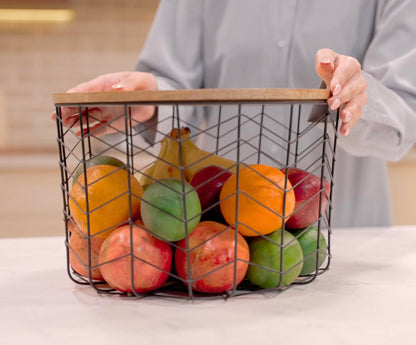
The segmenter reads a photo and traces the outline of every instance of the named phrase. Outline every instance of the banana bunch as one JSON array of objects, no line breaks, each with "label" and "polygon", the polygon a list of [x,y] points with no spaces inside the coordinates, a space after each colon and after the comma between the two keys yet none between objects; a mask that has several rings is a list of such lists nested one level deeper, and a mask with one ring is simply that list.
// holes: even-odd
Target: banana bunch
[{"label": "banana bunch", "polygon": [[[207,151],[203,150],[196,146],[194,142],[190,139],[183,142],[184,161],[185,171],[185,177],[189,182],[192,177],[196,172],[204,167],[211,165],[217,165],[235,172],[236,166],[236,162],[232,160],[228,159],[222,157]],[[184,136],[189,138],[190,134],[190,129],[186,127],[180,130],[185,132]]]},{"label": "banana bunch", "polygon": [[138,178],[139,181],[142,186],[143,187],[147,186],[153,183],[154,182],[153,177],[153,173],[155,165],[154,162],[153,164],[142,172],[140,172],[140,176]]},{"label": "banana bunch", "polygon": [[185,180],[190,181],[193,175],[199,170],[209,165],[217,165],[230,170],[235,171],[236,162],[198,148],[190,138],[191,130],[187,127],[182,127],[179,131],[176,127],[167,135],[162,139],[159,154],[154,164],[144,171],[140,182],[143,185],[149,184],[156,180],[160,180],[166,178],[182,178],[181,166],[183,167]]}]

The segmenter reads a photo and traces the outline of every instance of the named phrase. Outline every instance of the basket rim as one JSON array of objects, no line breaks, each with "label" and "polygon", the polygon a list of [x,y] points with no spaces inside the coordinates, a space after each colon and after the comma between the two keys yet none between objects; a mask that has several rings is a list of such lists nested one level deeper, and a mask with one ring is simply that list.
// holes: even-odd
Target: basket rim
[{"label": "basket rim", "polygon": [[56,93],[52,95],[55,106],[66,105],[93,104],[168,104],[229,103],[259,103],[282,102],[325,102],[330,96],[330,90],[326,89],[305,89],[283,88],[241,88],[219,89],[191,89],[169,90],[147,90],[125,91],[114,91],[71,93]]}]

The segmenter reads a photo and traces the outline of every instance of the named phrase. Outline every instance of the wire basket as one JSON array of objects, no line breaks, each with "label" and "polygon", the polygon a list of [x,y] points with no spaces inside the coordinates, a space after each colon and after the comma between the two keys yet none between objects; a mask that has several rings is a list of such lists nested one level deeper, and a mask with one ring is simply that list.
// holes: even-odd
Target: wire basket
[{"label": "wire basket", "polygon": [[[70,279],[79,284],[89,284],[99,293],[139,297],[224,298],[246,294],[283,291],[291,285],[309,283],[329,268],[331,259],[331,221],[338,114],[331,114],[327,109],[328,90],[308,89],[201,89],[197,90],[113,92],[54,94],[67,256],[67,268]],[[153,105],[158,113],[151,120],[141,123],[136,120],[137,111]],[[62,113],[69,107],[73,108],[73,116],[63,122]]]}]

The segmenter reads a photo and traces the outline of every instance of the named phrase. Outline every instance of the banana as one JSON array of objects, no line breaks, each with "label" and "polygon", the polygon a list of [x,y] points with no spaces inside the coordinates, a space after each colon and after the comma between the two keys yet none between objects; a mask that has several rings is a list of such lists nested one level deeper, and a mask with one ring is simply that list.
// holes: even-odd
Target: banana
[{"label": "banana", "polygon": [[[156,180],[160,180],[166,178],[182,178],[181,167],[181,162],[184,170],[184,176],[186,181],[190,181],[193,175],[199,170],[210,165],[217,165],[234,172],[236,169],[236,162],[232,160],[221,157],[217,155],[201,149],[194,143],[190,137],[191,131],[188,127],[181,127],[181,129],[174,128],[171,132],[162,139],[158,157],[154,163],[142,173],[140,181],[143,186],[153,183]],[[182,152],[182,163],[181,160],[181,150]]]},{"label": "banana", "polygon": [[142,187],[152,184],[154,182],[153,179],[153,174],[155,165],[154,163],[141,173],[140,172],[140,176],[139,181]]},{"label": "banana", "polygon": [[180,166],[181,166],[180,155],[180,146],[178,146],[183,144],[177,140],[177,131],[178,131],[175,127],[168,136],[167,134],[161,141],[161,146],[159,154],[154,164],[152,177],[156,180],[161,180],[165,178],[177,178],[181,179],[182,176]]},{"label": "banana", "polygon": [[196,172],[204,167],[211,165],[217,165],[229,170],[234,173],[236,169],[236,162],[232,160],[221,157],[217,155],[201,149],[196,146],[194,142],[190,138],[190,129],[186,127],[181,127],[181,140],[185,139],[183,142],[183,150],[184,164],[185,168],[184,172],[186,180],[190,181],[192,177]]}]

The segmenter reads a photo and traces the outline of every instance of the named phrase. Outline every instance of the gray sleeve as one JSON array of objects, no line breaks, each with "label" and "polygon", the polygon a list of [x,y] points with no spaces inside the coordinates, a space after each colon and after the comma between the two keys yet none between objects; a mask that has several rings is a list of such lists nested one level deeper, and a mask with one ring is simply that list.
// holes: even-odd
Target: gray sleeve
[{"label": "gray sleeve", "polygon": [[158,79],[160,89],[181,89],[200,88],[202,85],[202,72],[203,68],[201,47],[202,41],[202,2],[191,0],[162,0],[159,6],[151,28],[145,44],[141,53],[136,70],[153,73]]},{"label": "gray sleeve", "polygon": [[[202,87],[203,65],[201,48],[202,40],[202,1],[188,0],[161,0],[151,28],[139,59],[136,70],[153,73],[157,77],[158,90],[193,89]],[[173,112],[171,106],[159,106],[155,117],[146,123],[140,124],[135,129],[141,132],[146,141],[150,143],[158,142],[163,136],[171,130],[171,121],[166,120]],[[192,109],[186,109],[180,113],[185,121],[197,122],[196,115]]]},{"label": "gray sleeve", "polygon": [[348,137],[341,137],[339,143],[346,151],[356,156],[373,156],[389,160],[396,161],[404,156],[416,141],[416,22],[415,18],[416,10],[416,0],[384,0],[379,2],[376,16],[374,37],[367,51],[362,64],[363,73],[368,85],[367,92],[368,102],[364,109],[363,116],[356,124]]}]

